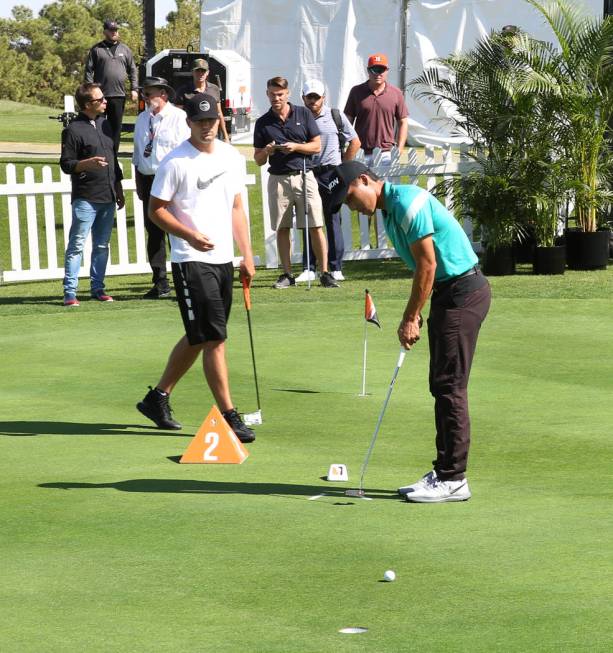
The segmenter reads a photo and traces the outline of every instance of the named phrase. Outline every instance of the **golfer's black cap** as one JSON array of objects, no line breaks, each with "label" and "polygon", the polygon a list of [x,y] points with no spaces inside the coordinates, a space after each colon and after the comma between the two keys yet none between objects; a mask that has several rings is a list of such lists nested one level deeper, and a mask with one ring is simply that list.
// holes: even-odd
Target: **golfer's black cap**
[{"label": "golfer's black cap", "polygon": [[188,118],[193,121],[197,121],[205,119],[213,119],[218,118],[217,102],[214,97],[205,93],[200,93],[195,95],[186,101],[184,108]]},{"label": "golfer's black cap", "polygon": [[104,30],[115,31],[119,29],[119,26],[116,20],[110,19],[106,19],[103,24],[103,26]]},{"label": "golfer's black cap", "polygon": [[369,172],[369,168],[362,162],[351,160],[338,165],[327,178],[324,185],[324,190],[327,190],[327,195],[322,199],[333,214],[338,212],[347,194],[350,183],[362,174]]}]

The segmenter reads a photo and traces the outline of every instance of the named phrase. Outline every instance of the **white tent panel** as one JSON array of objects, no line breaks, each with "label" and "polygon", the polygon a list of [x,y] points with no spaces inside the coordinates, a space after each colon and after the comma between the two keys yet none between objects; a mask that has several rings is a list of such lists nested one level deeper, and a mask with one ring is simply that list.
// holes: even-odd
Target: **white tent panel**
[{"label": "white tent panel", "polygon": [[[350,88],[366,79],[365,64],[370,53],[385,52],[390,60],[390,82],[399,85],[402,66],[406,60],[406,82],[417,77],[432,58],[470,49],[478,38],[509,24],[515,25],[543,40],[553,40],[553,35],[538,12],[523,0],[390,0],[203,0],[201,16],[201,46],[213,50],[232,49],[252,63],[253,112],[256,117],[270,108],[265,95],[266,80],[279,74],[289,80],[293,102],[300,102],[300,87],[310,77],[320,78],[326,86],[328,105],[343,108]],[[438,120],[430,103],[413,99],[409,89],[406,94],[410,115],[410,135],[424,143],[449,139],[445,125]],[[587,12],[602,17],[603,0],[585,0],[583,4]],[[405,53],[401,52],[401,31],[405,16],[404,5],[408,5],[406,16],[407,41]]]}]

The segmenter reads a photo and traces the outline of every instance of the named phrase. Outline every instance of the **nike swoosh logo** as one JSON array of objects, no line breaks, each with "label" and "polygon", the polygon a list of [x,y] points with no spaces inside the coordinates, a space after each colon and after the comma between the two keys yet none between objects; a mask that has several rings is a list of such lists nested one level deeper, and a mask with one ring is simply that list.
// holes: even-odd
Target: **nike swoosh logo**
[{"label": "nike swoosh logo", "polygon": [[209,187],[216,179],[225,174],[226,171],[222,171],[222,172],[216,175],[205,181],[201,181],[198,177],[197,183],[197,187],[199,190],[203,190]]}]

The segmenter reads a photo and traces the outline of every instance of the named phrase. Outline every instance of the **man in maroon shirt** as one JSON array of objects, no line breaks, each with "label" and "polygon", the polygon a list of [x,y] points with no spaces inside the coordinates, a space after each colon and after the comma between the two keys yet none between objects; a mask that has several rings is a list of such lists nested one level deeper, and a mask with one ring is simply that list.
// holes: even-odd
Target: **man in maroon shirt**
[{"label": "man in maroon shirt", "polygon": [[408,132],[408,110],[401,90],[387,82],[389,70],[388,59],[385,54],[378,53],[370,56],[367,63],[368,81],[355,86],[350,91],[344,112],[354,126],[366,155],[366,164],[371,166],[373,149],[378,148],[387,153],[382,161],[384,165],[390,161],[390,152],[395,144],[401,151],[406,143]]}]

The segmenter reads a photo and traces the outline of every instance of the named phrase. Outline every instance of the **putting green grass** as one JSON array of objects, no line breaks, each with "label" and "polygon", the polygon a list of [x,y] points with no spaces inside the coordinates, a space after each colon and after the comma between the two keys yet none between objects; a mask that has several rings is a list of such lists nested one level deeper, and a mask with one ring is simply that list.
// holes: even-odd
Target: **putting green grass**
[{"label": "putting green grass", "polygon": [[[270,290],[274,273],[260,270],[252,294],[252,316],[264,421],[243,465],[180,465],[176,462],[213,403],[196,365],[178,386],[171,402],[184,431],[166,432],[151,428],[133,406],[158,378],[170,349],[182,331],[174,301],[145,302],[137,298],[149,287],[145,276],[108,279],[108,287],[118,300],[107,306],[85,300],[78,310],[60,307],[60,282],[0,286],[2,365],[0,415],[1,606],[0,650],[6,652],[186,651],[288,653],[443,651],[448,652],[609,651],[613,635],[611,547],[612,543],[611,339],[613,270],[543,279],[524,274],[492,280],[494,301],[479,342],[470,386],[473,435],[469,474],[473,498],[464,504],[412,505],[397,500],[395,488],[426,473],[433,455],[432,400],[427,391],[427,338],[407,355],[386,413],[365,482],[370,501],[346,498],[342,492],[355,485],[397,358],[396,326],[410,285],[399,261],[348,264],[342,290]],[[246,318],[237,284],[227,352],[234,400],[242,412],[256,409]],[[363,288],[371,289],[383,329],[368,325],[368,397],[358,398],[361,383]],[[346,463],[351,481],[334,485],[322,479],[331,463]],[[343,635],[338,629],[353,626],[369,628],[365,634]],[[396,582],[380,582],[386,569],[396,570]]]}]

